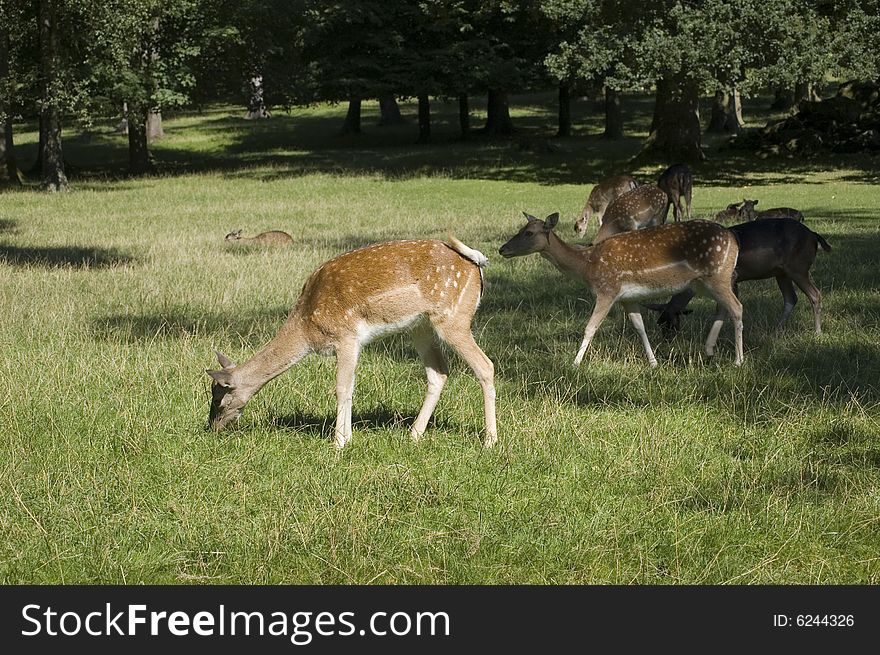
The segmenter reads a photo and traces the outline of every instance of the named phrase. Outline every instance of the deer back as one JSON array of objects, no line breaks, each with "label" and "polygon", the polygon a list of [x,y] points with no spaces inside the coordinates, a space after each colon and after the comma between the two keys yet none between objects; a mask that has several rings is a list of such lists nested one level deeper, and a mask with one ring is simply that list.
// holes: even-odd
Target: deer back
[{"label": "deer back", "polygon": [[616,235],[591,248],[588,256],[590,272],[589,280],[595,291],[630,297],[646,297],[670,291],[680,291],[693,280],[721,275],[731,276],[736,263],[739,248],[734,234],[722,226],[710,221],[695,220],[648,228]]},{"label": "deer back", "polygon": [[651,185],[644,185],[628,191],[611,202],[606,211],[602,227],[593,242],[598,243],[615,234],[660,224],[664,222],[669,209],[669,199],[666,193],[658,187]]},{"label": "deer back", "polygon": [[351,334],[358,334],[359,341],[368,340],[383,333],[399,330],[425,316],[433,322],[462,319],[469,323],[478,305],[482,289],[480,266],[444,242],[436,240],[418,240],[381,243],[349,252],[327,262],[314,272],[305,284],[300,298],[292,313],[302,318],[309,340],[324,348]]}]

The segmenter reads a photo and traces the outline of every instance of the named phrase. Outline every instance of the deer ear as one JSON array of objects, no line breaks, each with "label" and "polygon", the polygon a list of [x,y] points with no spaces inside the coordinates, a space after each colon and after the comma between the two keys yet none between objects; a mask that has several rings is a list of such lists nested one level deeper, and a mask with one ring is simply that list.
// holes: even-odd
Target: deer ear
[{"label": "deer ear", "polygon": [[215,351],[218,361],[223,368],[226,369],[234,368],[235,364],[227,357],[219,351]]},{"label": "deer ear", "polygon": [[556,226],[558,222],[559,218],[559,212],[555,212],[547,216],[545,220],[545,231],[549,231],[553,230]]},{"label": "deer ear", "polygon": [[535,216],[531,215],[524,211],[523,210],[523,214],[529,223],[530,222],[531,222],[539,220]]},{"label": "deer ear", "polygon": [[233,388],[232,379],[232,374],[226,370],[206,370],[206,374],[213,379],[214,383],[225,388]]}]

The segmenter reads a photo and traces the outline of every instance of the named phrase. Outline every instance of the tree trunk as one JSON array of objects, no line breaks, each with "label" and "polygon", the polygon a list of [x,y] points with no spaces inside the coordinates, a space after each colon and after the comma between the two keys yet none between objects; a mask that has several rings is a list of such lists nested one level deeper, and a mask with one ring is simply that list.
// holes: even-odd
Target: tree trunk
[{"label": "tree trunk", "polygon": [[655,104],[649,131],[651,133],[656,131],[661,115],[663,114],[667,96],[669,84],[665,78],[659,78],[656,83]]},{"label": "tree trunk", "polygon": [[417,143],[429,143],[431,138],[430,100],[427,94],[418,95],[418,111],[419,135]]},{"label": "tree trunk", "polygon": [[459,121],[461,136],[461,140],[467,140],[470,136],[470,125],[469,102],[468,94],[464,93],[459,95],[458,99],[459,109]]},{"label": "tree trunk", "polygon": [[795,84],[794,95],[794,104],[798,105],[803,101],[817,101],[821,99],[814,86],[811,82],[805,81],[800,81]]},{"label": "tree trunk", "polygon": [[393,94],[382,94],[379,98],[380,117],[379,126],[399,125],[405,122],[402,116],[396,99]]},{"label": "tree trunk", "polygon": [[483,129],[485,133],[492,135],[508,135],[514,132],[509,112],[509,105],[508,96],[505,91],[493,90],[490,89],[488,93],[487,110],[487,119],[485,127]]},{"label": "tree trunk", "polygon": [[568,137],[571,133],[571,109],[570,86],[569,81],[560,81],[558,89],[558,124],[557,137]]},{"label": "tree trunk", "polygon": [[122,108],[122,118],[118,124],[117,123],[116,132],[121,135],[128,135],[128,104],[124,100]]},{"label": "tree trunk", "polygon": [[619,93],[616,89],[606,86],[604,87],[605,103],[605,130],[602,138],[614,140],[619,139],[623,137],[623,124]]},{"label": "tree trunk", "polygon": [[43,152],[45,147],[46,139],[46,121],[43,113],[41,110],[38,120],[38,130],[39,134],[38,139],[37,155],[34,163],[29,170],[30,173],[36,175],[42,175]]},{"label": "tree trunk", "polygon": [[348,109],[346,116],[341,132],[342,135],[349,134],[361,134],[361,98],[350,98]]},{"label": "tree trunk", "polygon": [[725,90],[719,90],[715,93],[710,121],[706,132],[720,133],[739,134],[745,125],[742,116],[740,92],[735,88],[732,93]]},{"label": "tree trunk", "polygon": [[129,149],[129,173],[133,175],[143,175],[152,171],[153,167],[148,148],[148,110],[134,107],[129,114],[129,129],[128,133]]},{"label": "tree trunk", "polygon": [[248,103],[248,112],[245,117],[246,120],[261,119],[268,118],[269,114],[265,105],[263,81],[262,75],[257,74],[251,77],[248,81],[248,90],[249,94]]},{"label": "tree trunk", "polygon": [[51,192],[67,191],[69,187],[64,168],[61,131],[60,110],[58,99],[62,92],[59,76],[59,22],[57,6],[58,0],[40,0],[39,14],[40,60],[42,79],[42,114],[45,124],[45,141],[42,151],[42,172],[44,189]]},{"label": "tree trunk", "polygon": [[659,155],[665,159],[692,162],[704,159],[701,147],[701,130],[699,114],[699,88],[696,82],[683,74],[679,74],[657,85],[657,101],[655,107],[655,126],[645,144],[642,155]]},{"label": "tree trunk", "polygon": [[[0,139],[0,182],[20,184],[21,179],[16,160],[13,139],[13,128],[9,98],[0,98],[0,123],[3,133]],[[4,30],[0,35],[0,80],[6,81],[9,73],[9,58],[10,42],[8,33]]]},{"label": "tree trunk", "polygon": [[164,138],[165,134],[163,128],[161,112],[157,109],[151,109],[147,116],[147,121],[146,125],[148,141],[151,141]]},{"label": "tree trunk", "polygon": [[21,184],[22,177],[17,165],[17,160],[15,155],[13,137],[13,127],[11,117],[7,115],[3,122],[3,135],[0,141],[0,182],[16,184]]},{"label": "tree trunk", "polygon": [[794,90],[790,87],[776,87],[774,90],[774,99],[770,106],[770,110],[789,110],[794,104]]}]

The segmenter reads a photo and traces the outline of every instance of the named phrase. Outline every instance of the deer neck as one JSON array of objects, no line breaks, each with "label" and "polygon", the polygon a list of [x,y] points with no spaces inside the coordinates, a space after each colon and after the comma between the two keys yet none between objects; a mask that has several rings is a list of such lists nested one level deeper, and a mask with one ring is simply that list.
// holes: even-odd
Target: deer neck
[{"label": "deer neck", "polygon": [[572,247],[560,239],[553,231],[548,234],[548,246],[540,254],[565,275],[578,279],[583,278],[584,265],[592,248],[581,249]]},{"label": "deer neck", "polygon": [[301,323],[296,317],[292,316],[286,321],[273,339],[262,349],[252,357],[235,369],[235,382],[237,387],[249,397],[256,393],[262,386],[287,370],[308,354],[311,350]]}]

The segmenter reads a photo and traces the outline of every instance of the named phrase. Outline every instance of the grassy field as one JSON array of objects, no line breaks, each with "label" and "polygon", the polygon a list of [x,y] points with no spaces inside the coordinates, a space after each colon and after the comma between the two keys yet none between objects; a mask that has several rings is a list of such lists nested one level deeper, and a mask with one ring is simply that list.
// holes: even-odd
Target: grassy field
[{"label": "grassy field", "polygon": [[[698,172],[694,200],[697,216],[706,216],[743,197],[800,208],[835,250],[818,255],[813,275],[824,295],[824,335],[812,335],[810,307],[803,295],[783,335],[772,331],[783,302],[773,281],[743,284],[746,363],[735,370],[729,325],[712,362],[700,354],[713,306],[697,300],[680,336],[665,343],[652,321],[649,330],[661,367],[650,370],[633,329],[614,311],[600,330],[583,367],[571,364],[592,304],[583,287],[564,279],[538,256],[502,261],[496,250],[521,224],[521,212],[563,214],[559,233],[567,239],[591,184],[607,173],[624,171],[648,124],[650,103],[637,97],[627,108],[628,139],[614,144],[596,139],[600,116],[588,102],[577,105],[577,133],[549,155],[520,150],[515,141],[456,143],[453,107],[436,105],[435,147],[415,146],[414,106],[404,106],[410,124],[395,129],[375,127],[375,106],[366,105],[364,136],[335,138],[345,107],[319,107],[250,124],[229,107],[166,119],[167,138],[153,148],[165,176],[124,179],[125,143],[105,130],[67,139],[66,154],[76,171],[74,193],[52,196],[29,190],[0,194],[0,494],[0,583],[880,583],[880,193],[877,159],[763,160],[716,151]],[[311,357],[267,387],[250,403],[237,427],[219,435],[205,432],[213,348],[240,362],[251,355],[276,332],[309,273],[323,261],[361,244],[396,238],[442,238],[450,227],[460,239],[490,255],[485,296],[474,325],[477,340],[497,366],[499,446],[481,448],[482,406],[479,385],[460,360],[451,356],[452,373],[426,438],[414,446],[407,433],[424,395],[424,372],[408,340],[399,335],[372,345],[362,355],[354,404],[354,440],[341,454],[330,445],[335,407],[333,358]],[[222,236],[232,229],[286,229],[297,241],[293,249],[236,251],[226,247]],[[517,98],[514,117],[527,133],[543,134],[553,116],[547,97]],[[36,135],[25,126],[18,136],[23,160],[32,157]],[[650,179],[659,167],[637,171]]]}]

